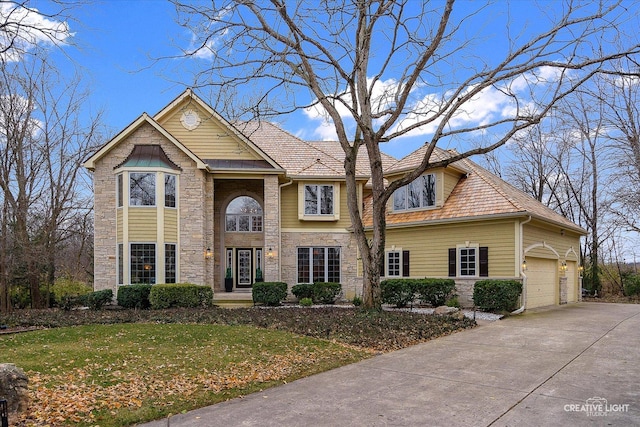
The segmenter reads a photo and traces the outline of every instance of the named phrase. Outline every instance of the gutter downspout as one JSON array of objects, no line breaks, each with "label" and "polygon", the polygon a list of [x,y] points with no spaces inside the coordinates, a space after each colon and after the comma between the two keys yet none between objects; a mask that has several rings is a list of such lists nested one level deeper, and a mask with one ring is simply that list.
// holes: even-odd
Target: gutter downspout
[{"label": "gutter downspout", "polygon": [[282,214],[282,196],[281,192],[283,187],[293,184],[293,179],[289,177],[289,181],[279,185],[279,205],[278,213],[279,211],[278,220],[278,281],[282,282],[282,266],[281,262],[282,258],[281,248],[282,244],[281,218]]},{"label": "gutter downspout", "polygon": [[[514,315],[516,314],[520,314],[525,310],[526,302],[526,295],[527,277],[522,267],[522,258],[520,261],[520,275],[522,279],[523,286],[522,289],[522,306],[516,310],[510,313]],[[520,223],[520,228],[519,232],[520,234],[519,238],[520,244],[520,252],[521,256],[525,256],[522,251],[523,247],[523,226],[532,220],[532,216],[530,214],[527,220]]]}]

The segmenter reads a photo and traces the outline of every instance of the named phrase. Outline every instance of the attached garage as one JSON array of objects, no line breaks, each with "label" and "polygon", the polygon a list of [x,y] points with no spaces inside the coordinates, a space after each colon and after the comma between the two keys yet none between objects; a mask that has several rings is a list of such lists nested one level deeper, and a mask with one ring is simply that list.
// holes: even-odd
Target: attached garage
[{"label": "attached garage", "polygon": [[554,259],[526,257],[527,269],[525,273],[527,277],[526,292],[526,308],[529,309],[539,307],[554,305],[558,303],[559,297],[557,269],[558,261]]}]

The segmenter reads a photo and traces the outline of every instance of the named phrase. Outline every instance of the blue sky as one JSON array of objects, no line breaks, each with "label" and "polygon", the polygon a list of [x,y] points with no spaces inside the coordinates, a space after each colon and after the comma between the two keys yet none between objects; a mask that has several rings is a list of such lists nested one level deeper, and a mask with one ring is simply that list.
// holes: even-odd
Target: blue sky
[{"label": "blue sky", "polygon": [[[75,20],[68,23],[75,47],[67,46],[63,50],[71,59],[58,56],[61,67],[79,66],[93,91],[87,110],[105,109],[104,122],[112,134],[122,129],[144,112],[154,114],[181,93],[191,83],[191,76],[184,67],[188,65],[207,66],[204,59],[193,59],[189,61],[167,60],[156,62],[152,58],[180,55],[180,49],[188,49],[193,35],[176,23],[177,14],[173,5],[165,0],[112,0],[96,2],[72,11]],[[506,21],[516,33],[532,31],[545,17],[541,15],[533,17],[531,1],[513,1],[508,8],[500,0],[491,12],[473,17],[471,34],[465,32],[464,36],[484,47],[473,53],[479,58],[488,59],[503,46]],[[323,127],[317,115],[308,111],[294,114],[279,121],[284,128],[306,140],[332,138],[331,127]],[[485,92],[477,101],[469,121],[483,122],[488,114],[498,115],[511,106],[497,90]],[[409,153],[422,144],[427,130],[422,135],[381,146],[384,151],[399,158]],[[31,5],[44,11],[51,7],[49,0],[34,0]],[[477,8],[480,3],[463,1],[456,5],[464,13],[466,6]],[[543,12],[553,14],[553,7],[544,10],[545,5],[557,5],[558,1],[541,1]],[[206,93],[196,91],[206,101]]]},{"label": "blue sky", "polygon": [[[65,51],[82,70],[85,76],[91,83],[92,97],[87,108],[94,110],[103,107],[105,124],[115,133],[134,121],[143,111],[154,115],[189,85],[191,77],[188,72],[181,73],[177,63],[184,67],[185,61],[168,60],[155,62],[153,58],[180,54],[180,48],[188,49],[192,34],[176,23],[177,15],[173,5],[164,0],[139,0],[135,1],[113,0],[94,3],[72,12],[78,22],[69,22],[75,47],[66,47]],[[318,117],[310,113],[299,112],[279,120],[282,127],[294,134],[308,140],[332,139],[331,127],[323,126]],[[412,151],[424,142],[423,138],[404,138],[401,143],[391,143],[382,147],[383,151],[400,158]],[[44,11],[48,6],[48,1],[37,1],[32,4]],[[72,67],[68,60],[61,59],[60,65]],[[207,101],[206,94],[196,91]],[[202,64],[204,60],[192,60]]]}]

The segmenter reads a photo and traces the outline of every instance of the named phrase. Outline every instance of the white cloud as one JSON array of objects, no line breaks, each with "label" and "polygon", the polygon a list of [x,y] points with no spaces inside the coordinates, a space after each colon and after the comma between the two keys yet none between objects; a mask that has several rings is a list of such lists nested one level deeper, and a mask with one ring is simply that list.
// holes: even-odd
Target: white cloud
[{"label": "white cloud", "polygon": [[29,51],[38,45],[63,45],[74,35],[66,22],[48,18],[39,13],[37,9],[28,9],[14,3],[3,3],[0,7],[0,16],[3,26],[0,36],[0,50],[7,50],[3,54],[5,60],[16,61],[21,60],[22,54]]}]

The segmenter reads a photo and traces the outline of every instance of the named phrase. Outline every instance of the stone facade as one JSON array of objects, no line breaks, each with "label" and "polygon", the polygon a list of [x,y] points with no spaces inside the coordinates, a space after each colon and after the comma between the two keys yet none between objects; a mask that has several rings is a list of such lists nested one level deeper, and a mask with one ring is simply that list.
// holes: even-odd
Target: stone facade
[{"label": "stone facade", "polygon": [[357,277],[357,271],[356,242],[353,234],[345,230],[344,232],[282,232],[282,246],[280,256],[281,280],[287,283],[290,288],[297,283],[297,247],[341,247],[341,281],[343,292],[342,298],[347,300],[352,299],[355,295],[362,296],[362,277]]},{"label": "stone facade", "polygon": [[204,251],[207,244],[205,237],[206,199],[206,172],[197,169],[194,162],[152,126],[148,124],[144,124],[95,163],[94,175],[94,230],[96,238],[94,244],[94,290],[111,289],[117,295],[117,270],[116,175],[113,169],[124,161],[133,149],[134,145],[149,144],[159,144],[171,160],[182,168],[178,180],[178,195],[177,206],[179,210],[178,228],[179,230],[178,281],[198,284],[207,283],[205,279]]}]

